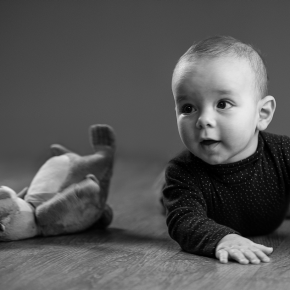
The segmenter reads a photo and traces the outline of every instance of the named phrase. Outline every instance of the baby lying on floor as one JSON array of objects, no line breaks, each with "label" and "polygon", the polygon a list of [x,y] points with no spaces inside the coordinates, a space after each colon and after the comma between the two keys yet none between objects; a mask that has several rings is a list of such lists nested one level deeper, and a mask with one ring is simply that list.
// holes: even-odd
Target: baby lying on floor
[{"label": "baby lying on floor", "polygon": [[264,235],[275,230],[284,220],[289,205],[290,169],[290,138],[264,132],[272,119],[276,106],[275,97],[268,95],[266,67],[258,51],[251,46],[229,36],[214,36],[196,43],[180,58],[174,70],[172,80],[172,89],[175,102],[178,128],[181,139],[187,149],[168,163],[165,175],[166,180],[163,191],[163,201],[166,212],[166,218],[169,234],[185,251],[200,255],[215,257],[222,263],[227,263],[230,258],[242,264],[268,262],[273,249],[253,242],[243,236]]}]

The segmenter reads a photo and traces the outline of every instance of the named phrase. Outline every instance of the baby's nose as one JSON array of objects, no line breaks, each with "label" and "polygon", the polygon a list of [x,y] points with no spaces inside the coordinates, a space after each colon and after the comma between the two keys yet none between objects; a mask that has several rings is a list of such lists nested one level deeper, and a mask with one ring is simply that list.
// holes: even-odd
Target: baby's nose
[{"label": "baby's nose", "polygon": [[214,127],[216,126],[216,122],[214,117],[212,113],[208,112],[203,112],[199,117],[196,123],[196,127],[199,129],[210,127]]}]

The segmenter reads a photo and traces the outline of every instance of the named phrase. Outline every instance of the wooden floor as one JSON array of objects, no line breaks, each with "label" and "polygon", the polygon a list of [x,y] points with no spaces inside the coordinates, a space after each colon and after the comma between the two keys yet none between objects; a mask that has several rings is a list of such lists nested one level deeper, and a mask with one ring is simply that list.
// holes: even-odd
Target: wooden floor
[{"label": "wooden floor", "polygon": [[[181,251],[178,245],[168,237],[164,216],[160,212],[160,208],[151,186],[163,165],[141,161],[135,162],[118,160],[116,164],[109,200],[115,214],[114,221],[108,230],[104,231],[92,229],[84,233],[57,237],[40,238],[0,244],[0,290],[27,289],[31,290],[46,289],[64,290],[69,289],[115,289],[119,290],[128,289],[238,289],[290,289],[290,222],[287,220],[276,233],[266,237],[258,237],[253,240],[275,248],[270,263],[257,265],[240,265],[234,262],[224,265],[214,259],[192,255]],[[29,179],[32,173],[24,173],[13,180],[5,179],[6,185],[11,185],[22,183]]]}]

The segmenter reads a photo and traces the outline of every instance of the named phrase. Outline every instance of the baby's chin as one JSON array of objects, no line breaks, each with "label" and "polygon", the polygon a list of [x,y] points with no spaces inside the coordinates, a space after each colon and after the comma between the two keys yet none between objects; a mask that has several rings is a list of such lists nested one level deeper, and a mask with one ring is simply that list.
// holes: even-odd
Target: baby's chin
[{"label": "baby's chin", "polygon": [[217,156],[211,157],[201,154],[195,153],[190,150],[193,155],[194,155],[200,159],[204,162],[210,165],[220,165],[224,164],[233,163],[228,161],[230,160],[224,158],[221,156]]},{"label": "baby's chin", "polygon": [[205,160],[201,158],[204,162],[210,165],[216,165],[227,164],[227,162],[223,162],[216,160]]},{"label": "baby's chin", "polygon": [[206,158],[198,157],[206,163],[210,165],[220,165],[231,164],[237,162],[241,161],[240,160],[236,160],[223,158]]}]

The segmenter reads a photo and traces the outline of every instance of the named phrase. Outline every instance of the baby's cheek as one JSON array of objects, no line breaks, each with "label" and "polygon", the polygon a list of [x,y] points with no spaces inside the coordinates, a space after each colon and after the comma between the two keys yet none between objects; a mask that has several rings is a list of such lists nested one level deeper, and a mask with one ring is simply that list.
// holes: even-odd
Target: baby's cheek
[{"label": "baby's cheek", "polygon": [[181,139],[186,147],[191,147],[193,143],[194,139],[194,136],[193,132],[188,129],[183,127],[183,129],[182,127],[180,131],[179,129],[179,132]]},{"label": "baby's cheek", "polygon": [[247,146],[247,144],[249,141],[249,130],[244,130],[244,128],[239,128],[239,126],[238,125],[235,129],[231,128],[227,131],[226,135],[224,138],[225,142],[224,142],[226,147],[234,152],[238,150],[238,151]]},{"label": "baby's cheek", "polygon": [[237,127],[234,130],[233,128],[228,126],[222,133],[221,136],[221,140],[223,144],[224,147],[228,149],[233,149],[238,146],[241,145],[242,139],[243,141],[242,135],[243,137],[243,132],[240,132]]}]

